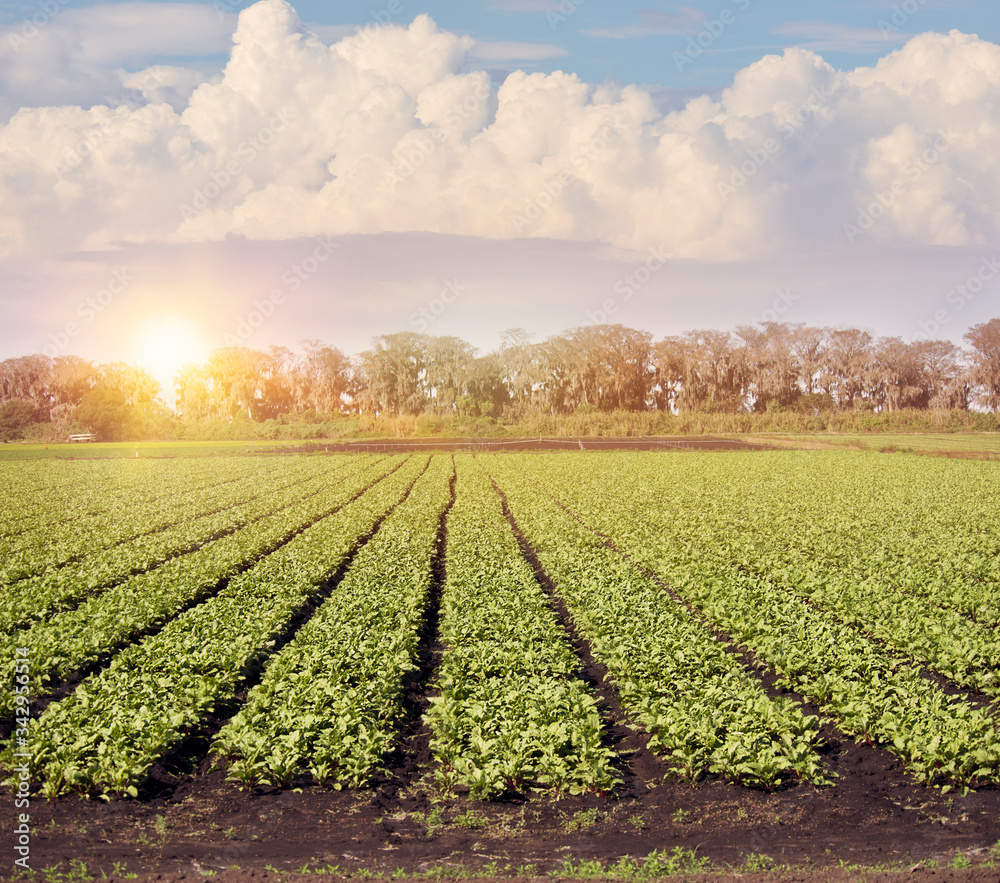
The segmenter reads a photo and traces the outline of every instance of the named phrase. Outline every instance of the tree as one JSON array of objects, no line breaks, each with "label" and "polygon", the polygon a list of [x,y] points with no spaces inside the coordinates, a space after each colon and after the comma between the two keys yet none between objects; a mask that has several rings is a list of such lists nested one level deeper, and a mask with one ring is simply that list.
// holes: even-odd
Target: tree
[{"label": "tree", "polygon": [[801,327],[767,321],[759,326],[747,325],[738,326],[737,333],[744,343],[741,350],[745,393],[748,405],[754,411],[763,412],[773,405],[787,408],[793,405],[802,393],[799,385],[800,367],[796,345],[796,333]]},{"label": "tree", "polygon": [[381,413],[418,415],[424,412],[427,402],[427,391],[425,386],[428,340],[426,336],[411,332],[377,336],[373,340],[373,349],[360,354],[358,364],[360,385],[359,402],[361,409],[377,414]]},{"label": "tree", "polygon": [[825,329],[798,325],[793,327],[792,350],[799,366],[800,384],[804,395],[811,396],[817,393],[823,368],[828,333]]},{"label": "tree", "polygon": [[928,407],[933,408],[967,410],[970,404],[971,386],[968,372],[963,364],[963,354],[961,349],[948,341],[919,341],[914,344],[920,364],[926,390]]},{"label": "tree", "polygon": [[51,395],[50,391],[52,364],[51,358],[42,354],[34,354],[6,360],[0,364],[0,401],[7,401],[21,399],[32,402],[37,408],[49,408]]},{"label": "tree", "polygon": [[854,409],[856,401],[862,397],[867,387],[871,370],[873,339],[868,333],[857,329],[839,329],[830,332],[827,343],[822,384],[827,392],[834,396],[841,411]]},{"label": "tree", "polygon": [[344,407],[344,400],[351,390],[351,361],[340,349],[328,346],[317,340],[302,341],[305,354],[292,373],[293,394],[297,407],[301,410],[311,409],[324,414],[340,413]]},{"label": "tree", "polygon": [[436,413],[443,414],[455,412],[458,398],[469,395],[477,351],[472,346],[460,338],[452,336],[439,336],[430,338],[427,342],[425,354],[425,362],[426,366],[423,379],[428,401],[432,403]]},{"label": "tree", "polygon": [[117,441],[123,439],[129,431],[130,409],[122,392],[116,389],[98,388],[86,393],[82,398],[81,402],[74,415],[75,422],[106,441]]},{"label": "tree", "polygon": [[184,365],[177,373],[174,378],[175,401],[176,407],[184,418],[188,420],[198,420],[209,416],[212,412],[212,396],[210,388],[210,380],[205,366],[191,365]]},{"label": "tree", "polygon": [[653,378],[652,363],[652,337],[650,333],[628,328],[620,324],[579,328],[571,333],[580,345],[580,354],[586,362],[586,374],[594,386],[588,397],[598,408],[605,411],[620,410],[640,411],[645,409],[650,398]]},{"label": "tree", "polygon": [[35,407],[29,402],[22,400],[12,400],[0,406],[0,441],[6,442],[18,439],[23,437],[25,429],[37,420],[37,412]]},{"label": "tree", "polygon": [[50,386],[53,405],[57,407],[67,405],[75,407],[79,405],[83,395],[95,386],[99,379],[100,373],[92,363],[76,356],[70,355],[56,357],[52,364]]},{"label": "tree", "polygon": [[160,394],[161,384],[146,369],[118,362],[100,366],[99,370],[100,378],[98,385],[106,389],[119,390],[129,408],[149,408]]},{"label": "tree", "polygon": [[972,346],[970,379],[976,388],[979,400],[991,411],[996,412],[1000,409],[1000,318],[995,318],[987,322],[973,326],[963,338]]},{"label": "tree", "polygon": [[536,406],[536,391],[541,380],[541,346],[531,342],[534,335],[521,328],[506,329],[501,335],[501,346],[496,355],[501,380],[507,394],[511,413],[515,419],[524,416]]},{"label": "tree", "polygon": [[704,410],[731,413],[739,411],[743,406],[744,371],[729,332],[710,330],[687,331],[683,336],[667,338],[656,349],[660,389],[666,383],[673,388],[677,411]]}]

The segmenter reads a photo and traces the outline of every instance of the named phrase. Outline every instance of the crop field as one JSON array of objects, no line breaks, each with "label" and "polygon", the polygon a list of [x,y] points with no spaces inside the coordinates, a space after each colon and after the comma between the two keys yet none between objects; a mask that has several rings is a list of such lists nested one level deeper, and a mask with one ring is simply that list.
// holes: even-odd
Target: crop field
[{"label": "crop field", "polygon": [[[217,868],[252,863],[262,810],[296,805],[300,859],[332,822],[350,842],[330,851],[335,858],[406,847],[413,868],[437,829],[476,829],[458,850],[470,864],[525,855],[542,871],[554,867],[511,821],[516,812],[578,844],[566,858],[652,855],[745,862],[823,860],[823,839],[869,826],[885,860],[988,859],[1000,833],[1000,472],[994,462],[845,451],[558,452],[0,461],[0,756],[8,815],[20,787],[50,832],[37,831],[39,853],[50,843],[54,862],[72,853],[64,828],[110,825],[100,808],[114,805],[144,833],[159,818],[159,857],[181,868],[189,855],[214,855]],[[201,823],[214,812],[257,833],[212,838]],[[756,835],[733,839],[733,812]],[[97,863],[136,853],[92,852]],[[378,831],[357,836],[362,816]]]}]

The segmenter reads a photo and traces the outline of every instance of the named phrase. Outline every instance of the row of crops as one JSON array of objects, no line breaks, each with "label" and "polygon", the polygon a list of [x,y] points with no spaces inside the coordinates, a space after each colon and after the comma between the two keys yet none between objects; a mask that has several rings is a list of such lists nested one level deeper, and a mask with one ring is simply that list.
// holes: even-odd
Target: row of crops
[{"label": "row of crops", "polygon": [[[137,797],[159,767],[199,753],[237,785],[365,787],[400,764],[416,724],[428,730],[432,762],[419,772],[429,783],[487,798],[514,791],[610,792],[623,781],[628,765],[610,739],[611,713],[595,692],[601,678],[627,724],[644,732],[665,773],[693,781],[712,774],[754,789],[836,784],[821,734],[826,727],[894,753],[916,781],[950,787],[1000,782],[1000,643],[1000,497],[995,464],[853,453],[778,452],[743,454],[590,453],[291,457],[254,460],[0,464],[5,504],[0,530],[0,733],[9,737],[0,758],[8,774],[25,761],[40,792]],[[29,739],[11,736],[30,701]],[[781,691],[765,687],[764,669],[775,675]]]}]

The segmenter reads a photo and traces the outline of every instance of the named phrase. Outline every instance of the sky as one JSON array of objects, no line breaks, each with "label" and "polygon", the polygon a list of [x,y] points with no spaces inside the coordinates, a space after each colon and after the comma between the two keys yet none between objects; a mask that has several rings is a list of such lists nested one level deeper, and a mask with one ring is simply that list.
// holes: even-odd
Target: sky
[{"label": "sky", "polygon": [[617,322],[663,335],[771,321],[863,328],[875,335],[960,340],[968,328],[1000,314],[1000,8],[976,0],[734,1],[688,4],[594,0],[462,0],[111,2],[0,0],[0,359],[38,352],[144,365],[168,386],[174,369],[224,345],[292,347],[309,338],[359,353],[376,334],[404,331],[460,336],[488,352],[506,328],[523,327],[539,339],[580,325]]}]

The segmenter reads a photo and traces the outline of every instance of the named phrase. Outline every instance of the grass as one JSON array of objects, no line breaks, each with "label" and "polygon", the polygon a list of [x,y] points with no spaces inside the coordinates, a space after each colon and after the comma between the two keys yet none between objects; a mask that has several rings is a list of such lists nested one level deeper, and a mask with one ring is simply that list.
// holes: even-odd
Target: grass
[{"label": "grass", "polygon": [[[822,879],[822,871],[811,864],[799,867],[779,864],[767,854],[747,853],[739,866],[713,864],[708,858],[697,855],[697,850],[676,847],[672,850],[655,850],[642,859],[626,855],[613,864],[594,859],[568,859],[545,872],[534,863],[517,865],[492,861],[484,865],[471,865],[460,862],[432,865],[422,870],[357,868],[347,871],[337,865],[305,865],[292,869],[282,869],[266,863],[263,870],[278,877],[295,875],[325,877],[332,876],[379,880],[412,880],[535,878],[543,877],[582,880],[595,879],[628,881],[638,883],[693,874],[748,874],[772,872],[801,873],[817,880]],[[22,880],[39,879],[45,883],[71,883],[75,881],[109,879],[106,871],[93,872],[83,861],[73,860],[66,866],[55,865],[16,876]],[[964,852],[957,852],[943,864],[932,857],[919,863],[921,868],[959,870],[975,867],[995,869],[1000,858],[1000,840],[991,849],[986,863],[973,862]],[[867,874],[904,872],[910,869],[911,862],[860,865],[841,859],[834,867],[852,874],[852,879],[864,879]],[[128,872],[124,863],[116,862],[111,872],[116,879],[138,879],[138,874]],[[198,874],[203,877],[214,876],[217,872],[199,868]],[[473,810],[464,815],[477,815]]]},{"label": "grass", "polygon": [[[585,437],[624,438],[701,435],[787,434],[808,437],[815,433],[836,433],[849,435],[896,434],[907,440],[916,434],[1000,432],[1000,418],[995,414],[964,411],[907,410],[888,413],[865,411],[827,412],[818,414],[781,411],[758,413],[661,412],[603,412],[584,409],[568,415],[532,414],[518,419],[472,418],[454,414],[409,416],[335,415],[307,421],[293,414],[261,422],[242,420],[211,420],[193,424],[174,420],[155,430],[164,436],[185,441],[138,443],[155,449],[167,446],[169,453],[148,455],[176,456],[175,445],[187,446],[193,455],[207,455],[227,449],[268,449],[284,445],[313,444],[335,441],[452,438],[488,438],[503,439],[548,437],[569,438]],[[24,457],[37,456],[47,440],[51,447],[93,450],[88,456],[132,456],[137,443],[119,443],[124,453],[114,453],[115,445],[93,444],[65,445],[69,429],[63,425],[43,423],[28,427],[25,437],[34,444],[0,445],[0,452],[17,448]]]},{"label": "grass", "polygon": [[672,851],[654,850],[641,862],[629,856],[625,856],[614,865],[607,865],[597,860],[566,861],[557,869],[549,872],[549,876],[573,879],[609,879],[639,881],[645,881],[682,874],[698,873],[707,869],[710,860],[698,856],[694,850],[677,847]]},{"label": "grass", "polygon": [[792,446],[807,446],[838,447],[894,453],[921,453],[960,456],[979,456],[1000,457],[1000,434],[993,432],[940,432],[936,433],[847,433],[784,434],[740,435],[743,440]]},{"label": "grass", "polygon": [[146,458],[202,457],[241,455],[278,451],[283,448],[293,446],[301,442],[189,441],[166,441],[162,442],[114,442],[27,444],[17,443],[0,445],[0,460],[67,459],[89,459]]}]

